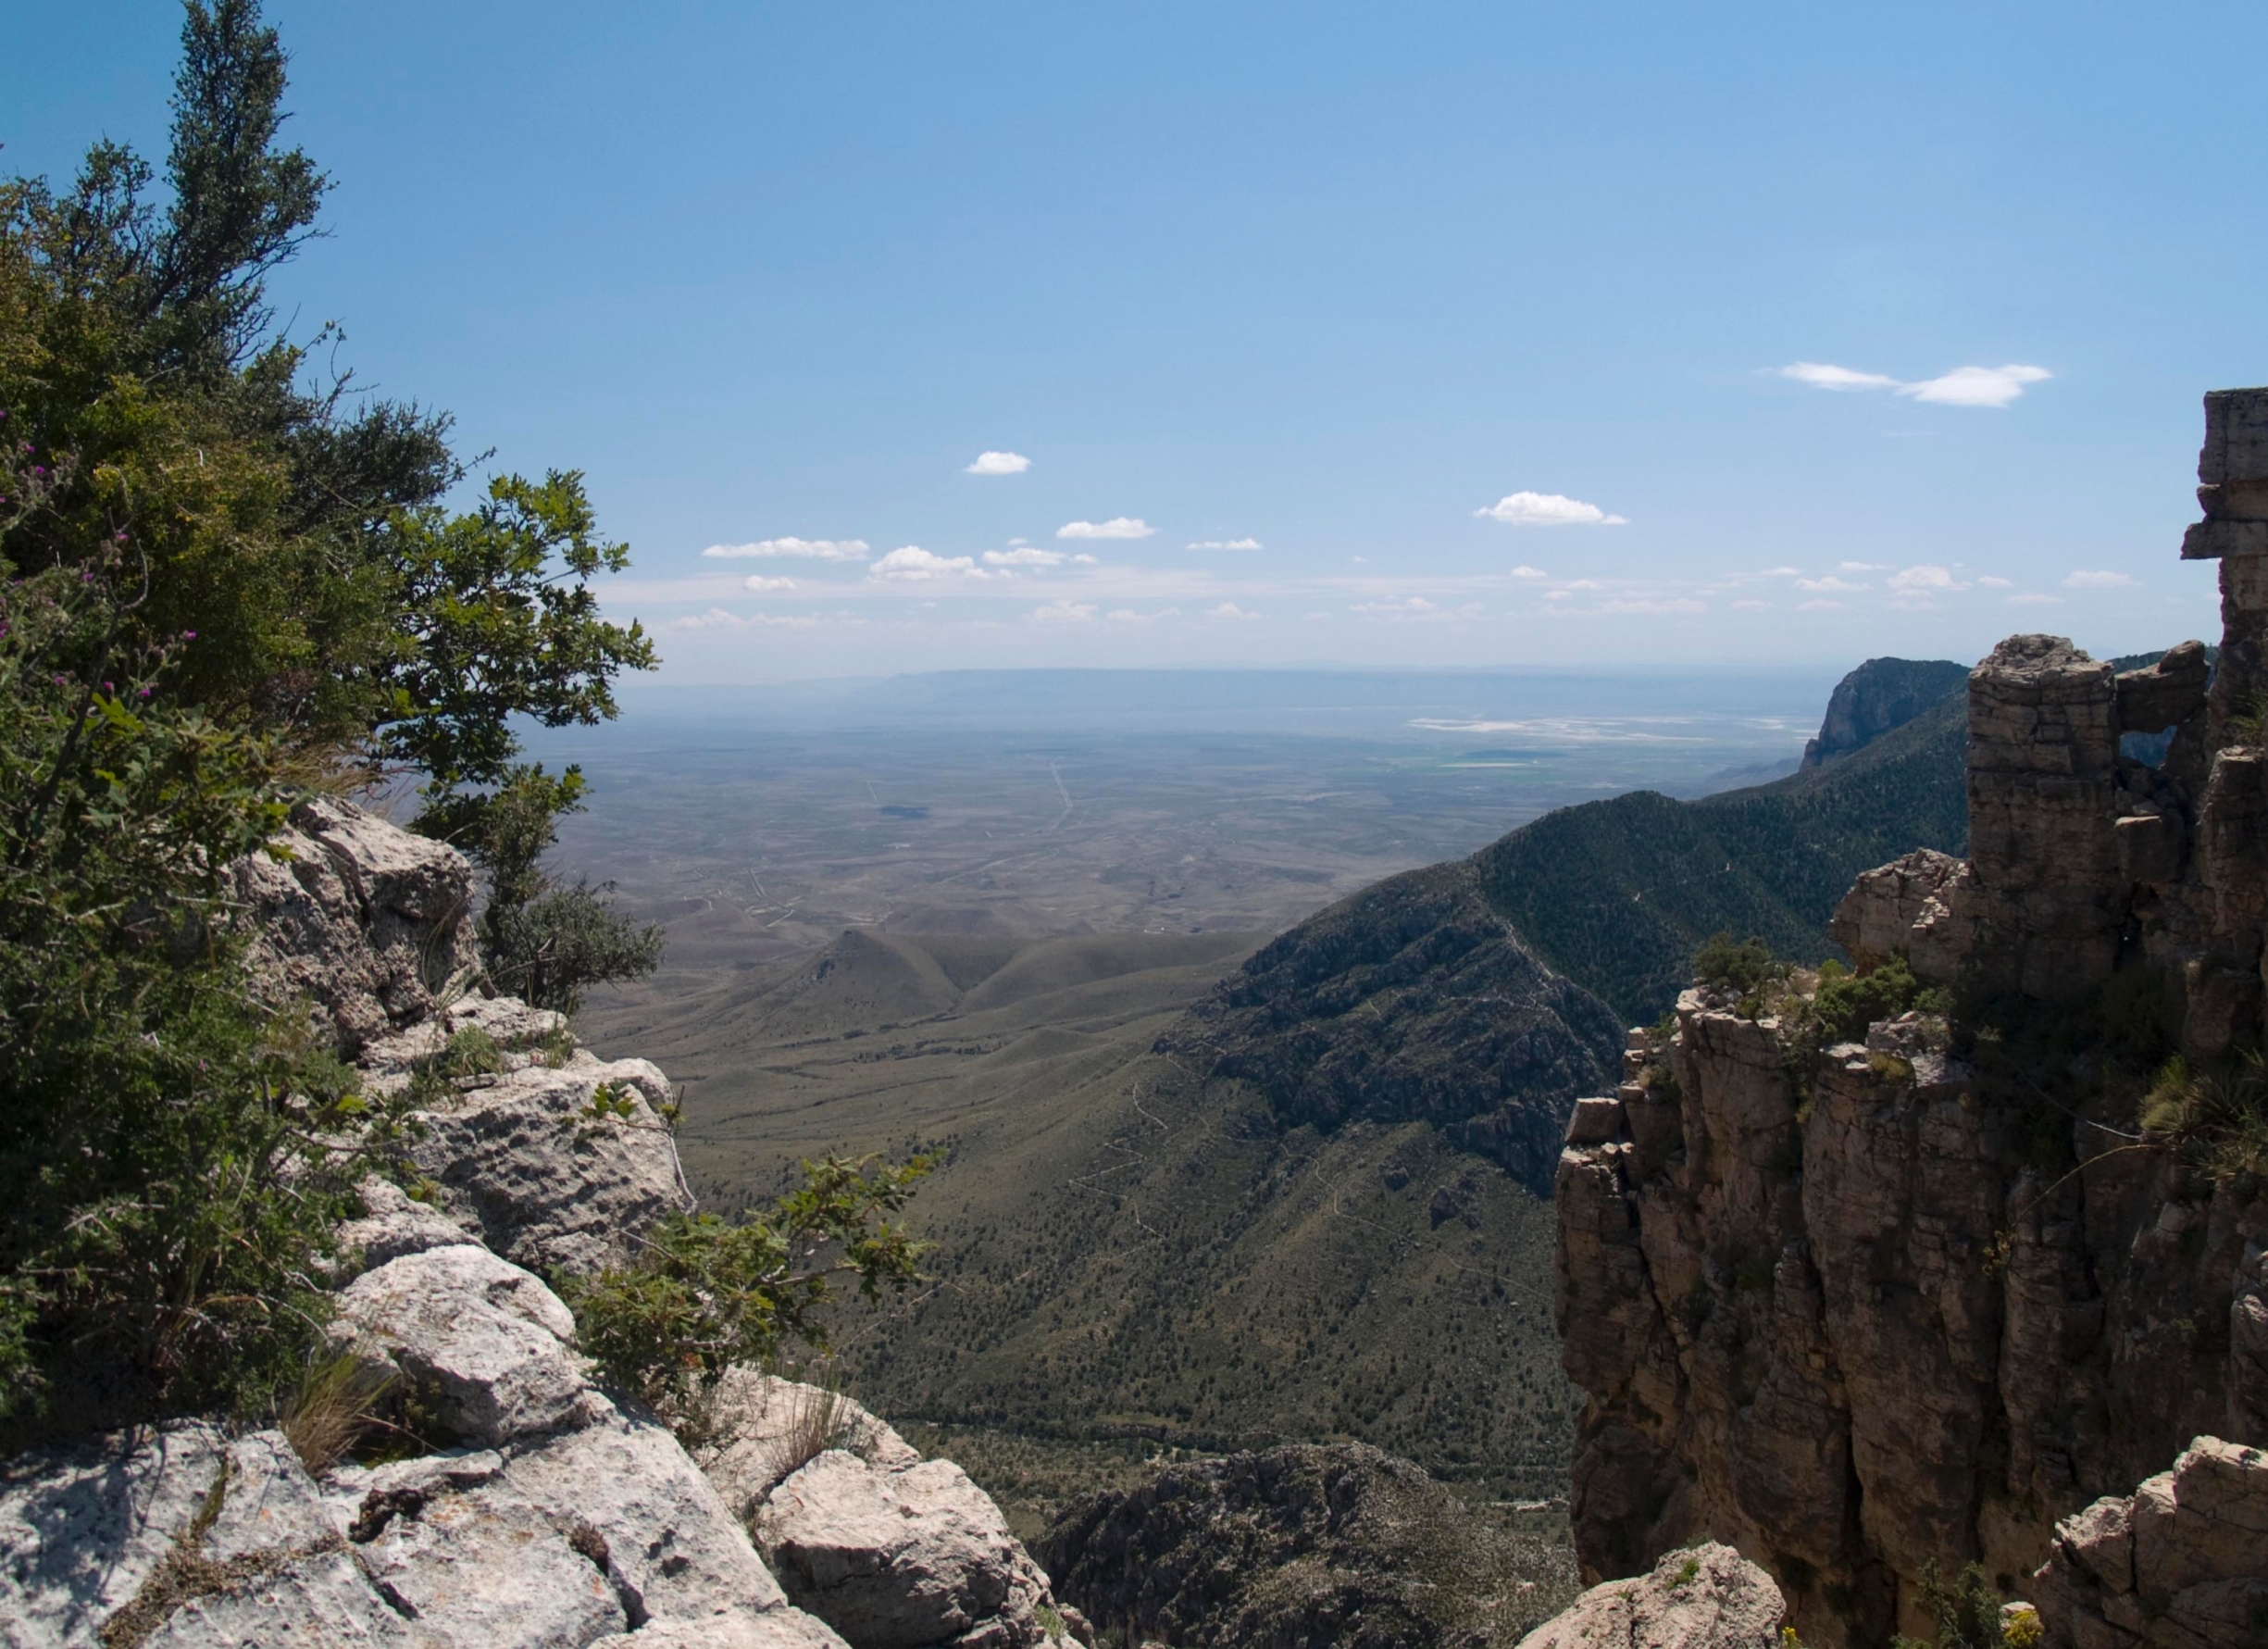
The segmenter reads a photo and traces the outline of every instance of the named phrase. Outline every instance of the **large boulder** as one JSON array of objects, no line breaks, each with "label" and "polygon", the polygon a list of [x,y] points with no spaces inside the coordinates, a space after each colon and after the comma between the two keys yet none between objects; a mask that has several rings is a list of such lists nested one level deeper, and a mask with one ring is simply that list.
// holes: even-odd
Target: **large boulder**
[{"label": "large boulder", "polygon": [[462,1440],[485,1446],[571,1424],[584,1414],[585,1381],[580,1359],[572,1348],[576,1323],[565,1305],[538,1278],[476,1245],[460,1244],[405,1255],[359,1277],[340,1294],[331,1334],[337,1343],[398,1380],[405,1393],[428,1405],[440,1426]]},{"label": "large boulder", "polygon": [[1726,1545],[1711,1543],[1664,1555],[1650,1574],[1631,1580],[1608,1581],[1586,1591],[1569,1608],[1524,1637],[1519,1649],[1775,1649],[1786,1606],[1770,1575]]},{"label": "large boulder", "polygon": [[355,1058],[370,1043],[433,1015],[440,1001],[478,985],[482,974],[467,915],[473,893],[472,868],[461,854],[441,843],[415,836],[345,801],[318,795],[296,803],[268,853],[254,854],[230,867],[242,912],[248,967],[261,993],[280,1005],[304,1001],[343,1057]]},{"label": "large boulder", "polygon": [[[586,1273],[628,1257],[631,1237],[666,1214],[688,1211],[693,1203],[681,1176],[673,1136],[661,1110],[670,1100],[669,1083],[658,1068],[642,1058],[603,1062],[579,1048],[563,1067],[528,1063],[419,1114],[409,1155],[437,1186],[438,1200],[448,1213],[478,1228],[486,1245],[514,1262],[540,1271]],[[603,1088],[613,1105],[594,1110],[592,1101]]]},{"label": "large boulder", "polygon": [[711,1441],[694,1452],[703,1471],[738,1517],[751,1518],[778,1485],[828,1448],[844,1450],[886,1471],[918,1465],[923,1457],[891,1428],[842,1393],[764,1373],[752,1368],[727,1369],[711,1397],[707,1429]]},{"label": "large boulder", "polygon": [[2232,1649],[2268,1642],[2268,1451],[2199,1436],[2168,1470],[2144,1480],[2131,1496],[2107,1496],[2057,1525],[2051,1556],[2034,1577],[2033,1596],[2052,1649],[2137,1649],[2140,1644],[2187,1649]]},{"label": "large boulder", "polygon": [[998,1508],[956,1465],[934,1460],[891,1472],[842,1449],[820,1454],[775,1488],[754,1519],[756,1542],[792,1602],[828,1622],[854,1649],[917,1649],[952,1643],[968,1649],[1029,1649],[1051,1636],[1037,1609],[1047,1596],[1047,1580],[1010,1533]]}]

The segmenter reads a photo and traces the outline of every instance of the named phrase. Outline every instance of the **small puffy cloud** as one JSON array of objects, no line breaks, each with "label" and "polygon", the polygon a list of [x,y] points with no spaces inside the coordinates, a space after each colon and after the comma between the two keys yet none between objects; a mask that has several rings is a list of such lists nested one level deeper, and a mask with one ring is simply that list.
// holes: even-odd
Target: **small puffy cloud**
[{"label": "small puffy cloud", "polygon": [[795,580],[786,577],[769,577],[763,575],[752,575],[744,580],[744,587],[753,592],[761,593],[791,590],[796,588]]},{"label": "small puffy cloud", "polygon": [[1847,573],[1865,573],[1889,570],[1888,564],[1877,564],[1853,560],[1846,560],[1838,564],[1837,571]]},{"label": "small puffy cloud", "polygon": [[1922,403],[1971,407],[2005,407],[2022,395],[2026,386],[2049,380],[2052,375],[2047,369],[2017,363],[1997,367],[1962,366],[1935,378],[1905,382],[1883,374],[1862,371],[1825,363],[1801,362],[1776,369],[1779,376],[1823,389],[1838,392],[1884,390]]},{"label": "small puffy cloud", "polygon": [[1801,569],[1791,566],[1782,566],[1767,569],[1760,576],[1770,578],[1800,578]]},{"label": "small puffy cloud", "polygon": [[1894,591],[1908,594],[1922,594],[1965,590],[1971,586],[1965,581],[1956,579],[1949,568],[1937,565],[1917,565],[1900,571],[1888,579],[1888,585]]},{"label": "small puffy cloud", "polygon": [[1128,608],[1115,609],[1106,615],[1109,621],[1126,625],[1145,626],[1164,619],[1181,617],[1178,607],[1169,606],[1149,612]]},{"label": "small puffy cloud", "polygon": [[2075,570],[2062,581],[2062,587],[2075,590],[2124,588],[2135,586],[2137,581],[2129,575],[2122,572],[2107,570]]},{"label": "small puffy cloud", "polygon": [[1156,530],[1138,518],[1120,517],[1100,523],[1079,520],[1067,523],[1057,530],[1055,537],[1059,539],[1090,540],[1136,540],[1153,536]]},{"label": "small puffy cloud", "polygon": [[1609,525],[1627,524],[1625,518],[1609,514],[1594,505],[1563,495],[1523,491],[1502,497],[1495,505],[1475,510],[1475,516],[1519,526]]},{"label": "small puffy cloud", "polygon": [[1574,598],[1570,589],[1555,589],[1545,593],[1543,596],[1544,601],[1556,603],[1569,601]]},{"label": "small puffy cloud", "polygon": [[1542,579],[1550,576],[1542,569],[1524,564],[1511,569],[1510,577],[1525,581]]},{"label": "small puffy cloud", "polygon": [[965,467],[965,473],[980,476],[1004,476],[1023,473],[1030,468],[1030,458],[1014,452],[988,450],[982,453],[971,463]]},{"label": "small puffy cloud", "polygon": [[1800,361],[1777,369],[1779,376],[1818,388],[1834,391],[1850,391],[1896,387],[1897,381],[1886,375],[1859,371],[1831,364]]},{"label": "small puffy cloud", "polygon": [[1437,614],[1441,610],[1438,605],[1425,598],[1414,596],[1401,602],[1371,602],[1352,606],[1349,610],[1355,613],[1381,617],[1424,617]]},{"label": "small puffy cloud", "polygon": [[1818,593],[1851,593],[1865,590],[1871,587],[1863,582],[1852,583],[1832,574],[1816,579],[1800,579],[1796,581],[1798,587],[1804,590]]},{"label": "small puffy cloud", "polygon": [[990,567],[1053,567],[1063,563],[1066,558],[1064,553],[1025,545],[1006,551],[986,551],[983,555],[983,561]]},{"label": "small puffy cloud", "polygon": [[2021,606],[2029,606],[2051,605],[2062,605],[2062,598],[2039,593],[2025,593],[2008,597],[2006,605]]},{"label": "small puffy cloud", "polygon": [[1090,554],[1082,552],[1070,556],[1072,564],[1085,566],[1098,566],[1102,564],[1100,558]]},{"label": "small puffy cloud", "polygon": [[2001,577],[1991,575],[1986,575],[1978,577],[1977,583],[1983,587],[1999,589],[2013,587],[2013,581]]},{"label": "small puffy cloud", "polygon": [[1188,543],[1185,548],[1191,551],[1256,551],[1264,547],[1256,538],[1245,537],[1226,541],[1200,541]]},{"label": "small puffy cloud", "polygon": [[836,562],[865,562],[871,554],[867,543],[855,539],[841,541],[808,541],[791,536],[740,544],[714,544],[703,550],[703,556],[712,558],[793,557]]},{"label": "small puffy cloud", "polygon": [[1961,406],[2004,407],[2022,395],[2026,385],[2047,381],[2052,376],[2045,368],[2013,364],[1997,368],[1962,367],[1933,380],[1898,386],[1897,393],[1921,402]]},{"label": "small puffy cloud", "polygon": [[1230,600],[1207,610],[1204,616],[1209,619],[1228,621],[1259,619],[1262,614],[1242,609]]},{"label": "small puffy cloud", "polygon": [[1570,590],[1588,591],[1596,591],[1604,587],[1599,582],[1586,578],[1571,581],[1566,588]]},{"label": "small puffy cloud", "polygon": [[1095,604],[1074,603],[1065,599],[1058,599],[1033,610],[1029,617],[1032,622],[1045,624],[1081,624],[1090,622],[1096,618],[1099,609]]},{"label": "small puffy cloud", "polygon": [[895,549],[874,563],[867,571],[869,579],[884,581],[902,582],[973,580],[1006,576],[978,568],[971,556],[943,557],[914,544]]}]

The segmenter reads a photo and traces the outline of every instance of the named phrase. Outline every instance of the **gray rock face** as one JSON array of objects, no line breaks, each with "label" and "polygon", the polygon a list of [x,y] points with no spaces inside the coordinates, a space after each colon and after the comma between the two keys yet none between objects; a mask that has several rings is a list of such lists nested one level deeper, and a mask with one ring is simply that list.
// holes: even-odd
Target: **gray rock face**
[{"label": "gray rock face", "polygon": [[332,1338],[378,1362],[419,1393],[430,1395],[439,1423],[470,1443],[492,1445],[567,1424],[580,1413],[585,1386],[580,1360],[571,1348],[576,1326],[567,1307],[538,1279],[478,1246],[459,1245],[408,1254],[358,1278],[342,1293]]},{"label": "gray rock face", "polygon": [[593,1544],[575,1543],[535,1505],[502,1493],[478,1492],[440,1497],[410,1516],[396,1516],[356,1551],[362,1568],[393,1608],[449,1649],[484,1649],[505,1642],[536,1649],[578,1649],[598,1637],[621,1630],[629,1621]]},{"label": "gray rock face", "polygon": [[822,1621],[795,1608],[784,1608],[753,1616],[737,1614],[714,1617],[698,1621],[655,1621],[635,1633],[612,1636],[596,1641],[590,1649],[844,1649],[843,1641]]},{"label": "gray rock face", "polygon": [[472,898],[472,870],[463,856],[444,844],[413,836],[344,801],[317,796],[295,805],[275,844],[288,858],[255,855],[231,868],[236,894],[244,903],[250,971],[280,1004],[305,998],[343,1057],[356,1057],[368,1044],[434,1015],[438,994],[467,987],[481,976],[467,915]]},{"label": "gray rock face", "polygon": [[[561,1068],[528,1064],[417,1117],[424,1132],[410,1145],[413,1160],[438,1186],[445,1211],[478,1229],[485,1244],[515,1263],[541,1271],[587,1272],[628,1256],[629,1238],[665,1214],[688,1210],[692,1203],[679,1174],[674,1141],[658,1110],[669,1100],[669,1084],[656,1066],[638,1058],[604,1063],[579,1049]],[[631,1106],[631,1116],[594,1118],[585,1115],[600,1087]]]},{"label": "gray rock face", "polygon": [[1520,1641],[1522,1649],[1776,1649],[1785,1605],[1768,1573],[1724,1544],[1710,1543],[1664,1555],[1651,1573],[1633,1580],[1610,1581],[1590,1589],[1566,1610]]},{"label": "gray rock face", "polygon": [[754,1614],[779,1608],[788,1600],[760,1561],[739,1520],[666,1428],[633,1416],[609,1412],[585,1428],[514,1455],[500,1480],[500,1491],[569,1513],[594,1532],[606,1549],[605,1568],[636,1622],[651,1618],[698,1619],[738,1611]]},{"label": "gray rock face", "polygon": [[414,1202],[393,1183],[372,1177],[357,1188],[367,1214],[339,1228],[341,1251],[358,1255],[362,1269],[375,1268],[394,1259],[437,1248],[480,1243],[479,1233],[467,1223],[427,1203]]},{"label": "gray rock face", "polygon": [[[423,1622],[407,1619],[383,1599],[351,1555],[334,1548],[288,1559],[273,1569],[187,1600],[168,1616],[143,1642],[144,1649],[441,1649],[462,1641],[434,1632]],[[514,1640],[491,1640],[500,1645]]]},{"label": "gray rock face", "polygon": [[919,1464],[922,1458],[892,1428],[841,1393],[737,1367],[725,1372],[716,1392],[710,1427],[717,1441],[696,1454],[702,1470],[737,1516],[750,1518],[779,1483],[827,1448],[840,1448],[881,1469],[894,1471]]},{"label": "gray rock face", "polygon": [[2107,1497],[2057,1525],[2054,1551],[2034,1580],[2033,1594],[2051,1649],[2234,1648],[2268,1642],[2268,1453],[2199,1436],[2171,1468],[2142,1482],[2131,1496]]},{"label": "gray rock face", "polygon": [[216,1426],[197,1421],[135,1438],[106,1439],[77,1452],[20,1457],[0,1473],[0,1643],[10,1649],[96,1644],[103,1624],[135,1601],[179,1548],[209,1564],[228,1564],[262,1550],[310,1550],[337,1543],[332,1521],[318,1491],[277,1432],[257,1432],[231,1441]]},{"label": "gray rock face", "polygon": [[1029,1649],[1050,1636],[1037,1619],[1037,1606],[1046,1596],[1047,1580],[1010,1533],[996,1505],[950,1461],[929,1461],[893,1471],[879,1468],[843,1450],[829,1450],[799,1469],[775,1489],[755,1518],[756,1542],[793,1603],[826,1620],[854,1649],[915,1649],[953,1642],[974,1649]]}]

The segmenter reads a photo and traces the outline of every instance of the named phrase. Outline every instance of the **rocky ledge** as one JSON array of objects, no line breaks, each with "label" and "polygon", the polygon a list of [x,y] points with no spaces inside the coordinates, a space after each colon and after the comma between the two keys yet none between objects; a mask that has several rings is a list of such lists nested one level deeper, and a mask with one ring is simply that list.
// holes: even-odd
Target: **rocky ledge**
[{"label": "rocky ledge", "polygon": [[[375,1181],[364,1188],[365,1216],[347,1227],[331,1335],[344,1355],[417,1396],[420,1436],[450,1443],[382,1464],[303,1462],[283,1432],[192,1419],[16,1459],[0,1468],[0,1644],[9,1649],[393,1645],[411,1649],[1029,1649],[1089,1634],[980,1491],[951,1462],[925,1460],[883,1422],[838,1395],[742,1368],[726,1377],[694,1455],[654,1416],[599,1385],[576,1348],[574,1318],[539,1274],[582,1274],[617,1256],[642,1225],[689,1204],[666,1116],[667,1081],[644,1060],[604,1061],[574,1044],[564,1019],[485,991],[466,922],[472,876],[463,857],[345,804],[318,798],[293,810],[283,857],[237,868],[262,979],[279,1000],[298,1002],[378,1091],[424,1081],[413,1155],[434,1192],[425,1202]],[[450,1060],[471,1041],[479,1060]]]}]

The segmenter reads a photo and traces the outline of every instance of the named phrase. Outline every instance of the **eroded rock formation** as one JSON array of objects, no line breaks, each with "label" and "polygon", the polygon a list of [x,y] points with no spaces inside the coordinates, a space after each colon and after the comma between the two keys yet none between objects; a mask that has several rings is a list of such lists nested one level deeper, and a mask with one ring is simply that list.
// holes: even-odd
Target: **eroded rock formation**
[{"label": "eroded rock formation", "polygon": [[294,808],[278,856],[236,867],[262,985],[279,1004],[298,1003],[375,1091],[420,1083],[411,1154],[433,1189],[429,1202],[376,1181],[363,1187],[364,1215],[345,1228],[331,1337],[342,1352],[416,1403],[419,1435],[450,1444],[381,1466],[335,1462],[312,1474],[284,1434],[193,1419],[0,1465],[0,1644],[8,1649],[391,1645],[416,1649],[902,1649],[948,1642],[966,1649],[1037,1649],[1080,1627],[982,1492],[948,1462],[926,1462],[874,1417],[825,1393],[735,1369],[712,1407],[699,1461],[651,1414],[598,1384],[575,1345],[575,1319],[542,1277],[584,1273],[627,1255],[643,1225],[688,1203],[666,1116],[667,1080],[644,1060],[604,1062],[573,1044],[561,1018],[487,993],[466,920],[472,878],[462,857],[341,802],[315,800]]},{"label": "eroded rock formation", "polygon": [[[1981,1561],[2004,1592],[2039,1591],[2050,1642],[2259,1643],[2268,1625],[2226,1625],[2268,1580],[2268,1542],[2149,1585],[2087,1566],[2101,1543],[2070,1518],[2103,1519],[2102,1496],[2156,1505],[2150,1484],[2220,1470],[2218,1450],[2268,1443],[2268,1196],[2249,1174],[2208,1175],[2138,1132],[2133,1117],[2081,1113],[2085,1069],[2041,1067],[2018,1095],[1979,1085],[1938,1016],[1909,1013],[1834,1046],[1794,1035],[1813,981],[1779,999],[1696,988],[1679,1000],[1674,1034],[1633,1033],[1619,1093],[1578,1106],[1559,1167],[1559,1305],[1567,1372],[1585,1391],[1571,1503],[1587,1577],[1633,1575],[1695,1539],[1723,1539],[1773,1570],[1807,1642],[1863,1644],[1931,1629],[1919,1605],[1924,1568]],[[2207,1062],[2261,1039],[2268,876],[2268,758],[2257,747],[2268,634],[2268,390],[2209,396],[2201,522],[2183,553],[2222,556],[2224,634],[2217,675],[2196,642],[2123,675],[2053,636],[2012,637],[1970,675],[1969,858],[1919,852],[1860,878],[1832,928],[1863,970],[1902,956],[1922,981],[2021,1004],[2016,1015],[2102,1012],[2107,981],[2131,971],[2138,1002],[2163,993],[2188,1056]],[[2127,734],[2154,735],[2166,753],[2156,768],[2121,754]],[[2223,1586],[2178,1618],[2167,1590]]]}]

